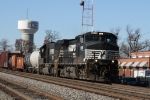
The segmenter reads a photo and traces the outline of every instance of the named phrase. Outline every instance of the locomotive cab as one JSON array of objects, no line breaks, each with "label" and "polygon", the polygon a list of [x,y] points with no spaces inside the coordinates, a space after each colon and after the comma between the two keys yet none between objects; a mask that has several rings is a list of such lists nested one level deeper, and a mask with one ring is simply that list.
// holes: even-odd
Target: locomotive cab
[{"label": "locomotive cab", "polygon": [[[119,52],[119,48],[117,44],[117,38],[114,34],[106,32],[88,32],[84,34],[77,37],[78,40],[80,40],[80,43],[78,43],[76,52],[77,50],[78,59],[80,59],[78,63],[85,63],[86,65],[85,68],[89,71],[87,77],[91,80],[95,79],[93,80],[101,81],[100,78],[106,79],[107,78],[112,79],[117,76],[118,71],[117,66],[118,63],[117,60]],[[86,67],[87,65],[88,67],[87,69]],[[84,40],[83,42],[81,41]],[[81,39],[82,38],[84,39]]]}]

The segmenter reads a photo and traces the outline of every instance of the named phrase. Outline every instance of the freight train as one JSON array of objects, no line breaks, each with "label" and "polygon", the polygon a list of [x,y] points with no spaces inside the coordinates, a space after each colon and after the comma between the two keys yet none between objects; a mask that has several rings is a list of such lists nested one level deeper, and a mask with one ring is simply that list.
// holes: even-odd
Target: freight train
[{"label": "freight train", "polygon": [[[23,70],[29,72],[37,73],[42,74],[46,74],[51,75],[57,77],[64,77],[76,79],[90,80],[99,81],[103,81],[106,79],[108,79],[112,81],[115,81],[118,75],[118,62],[119,48],[117,44],[117,38],[114,34],[106,32],[87,32],[85,33],[77,36],[73,39],[65,39],[59,40],[56,42],[48,42],[46,43],[41,47],[37,50],[31,53],[26,54],[25,56],[21,56],[16,54],[7,55],[9,55],[7,61],[9,61],[9,65],[7,67],[12,69],[13,67],[17,69],[18,70]],[[6,67],[3,64],[7,62],[2,61],[2,57],[0,59],[0,66]],[[1,53],[0,55],[0,56],[4,53]]]}]

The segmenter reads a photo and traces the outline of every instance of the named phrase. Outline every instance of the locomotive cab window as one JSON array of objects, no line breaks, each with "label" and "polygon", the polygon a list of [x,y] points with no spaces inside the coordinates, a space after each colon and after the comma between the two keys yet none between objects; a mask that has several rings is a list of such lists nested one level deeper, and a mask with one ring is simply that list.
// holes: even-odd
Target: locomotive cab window
[{"label": "locomotive cab window", "polygon": [[116,39],[113,37],[103,37],[102,36],[101,41],[106,42],[107,42],[110,43],[108,42],[115,43],[116,43]]},{"label": "locomotive cab window", "polygon": [[97,36],[86,36],[86,41],[88,42],[99,41],[101,39]]},{"label": "locomotive cab window", "polygon": [[112,42],[115,43],[116,43],[116,39],[114,38],[112,38]]},{"label": "locomotive cab window", "polygon": [[111,42],[111,39],[109,38],[107,38],[106,42]]}]

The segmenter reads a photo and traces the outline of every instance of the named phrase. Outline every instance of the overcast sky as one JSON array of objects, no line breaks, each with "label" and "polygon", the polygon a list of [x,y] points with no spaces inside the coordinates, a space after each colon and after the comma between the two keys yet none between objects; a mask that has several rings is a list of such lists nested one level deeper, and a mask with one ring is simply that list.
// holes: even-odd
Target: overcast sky
[{"label": "overcast sky", "polygon": [[[54,30],[59,32],[61,37],[61,39],[65,39],[73,38],[77,35],[81,34],[82,12],[82,8],[79,4],[80,0],[0,0],[1,1],[0,6],[0,39],[6,38],[10,41],[8,42],[13,45],[15,42],[15,40],[21,38],[21,33],[17,30],[18,20],[24,20],[26,19],[26,15],[27,9],[28,7],[28,17],[30,20],[34,20],[39,22],[39,29],[37,33],[35,33],[34,37],[34,41],[37,46],[43,45],[43,41],[45,36],[46,35],[45,30]],[[126,38],[126,33],[125,29],[128,24],[134,29],[139,28],[141,29],[141,33],[144,34],[142,38],[147,40],[150,36],[150,32],[149,34],[150,28],[150,0],[94,0],[94,29],[95,31],[99,30],[101,31],[110,32],[111,29],[121,27],[120,36],[122,40],[125,36]]]}]

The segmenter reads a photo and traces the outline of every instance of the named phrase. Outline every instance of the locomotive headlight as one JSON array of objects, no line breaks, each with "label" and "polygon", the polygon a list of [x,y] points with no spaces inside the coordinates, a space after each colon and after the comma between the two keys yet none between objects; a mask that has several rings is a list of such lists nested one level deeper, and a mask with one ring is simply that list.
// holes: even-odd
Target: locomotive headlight
[{"label": "locomotive headlight", "polygon": [[99,61],[97,60],[96,58],[95,62]]},{"label": "locomotive headlight", "polygon": [[103,33],[99,33],[99,35],[103,35]]},{"label": "locomotive headlight", "polygon": [[112,60],[112,63],[114,63],[114,60]]}]

